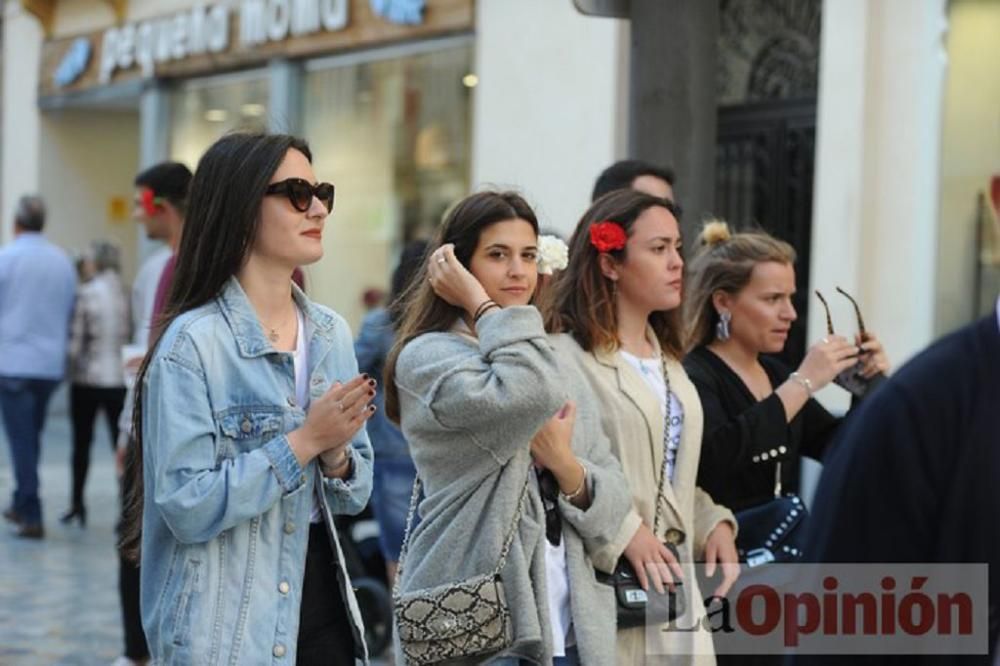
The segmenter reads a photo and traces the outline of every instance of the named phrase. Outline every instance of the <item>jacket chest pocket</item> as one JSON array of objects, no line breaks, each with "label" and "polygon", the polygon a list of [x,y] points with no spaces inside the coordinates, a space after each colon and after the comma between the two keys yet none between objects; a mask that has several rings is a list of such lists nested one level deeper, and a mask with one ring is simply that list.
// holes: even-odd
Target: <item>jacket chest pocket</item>
[{"label": "jacket chest pocket", "polygon": [[269,440],[282,433],[284,420],[282,411],[274,408],[241,408],[228,410],[218,419],[221,435],[220,457],[227,458],[258,448]]}]

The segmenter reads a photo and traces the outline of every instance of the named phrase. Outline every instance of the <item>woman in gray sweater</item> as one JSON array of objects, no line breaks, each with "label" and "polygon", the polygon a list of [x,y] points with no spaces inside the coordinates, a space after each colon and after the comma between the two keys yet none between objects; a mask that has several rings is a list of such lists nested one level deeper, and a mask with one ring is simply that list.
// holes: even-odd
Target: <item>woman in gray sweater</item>
[{"label": "woman in gray sweater", "polygon": [[512,640],[508,645],[449,663],[609,664],[614,662],[615,604],[611,588],[596,582],[590,554],[617,537],[630,506],[625,478],[600,427],[597,407],[575,365],[560,360],[547,338],[540,315],[531,304],[537,280],[537,221],[530,207],[517,194],[485,192],[469,196],[453,208],[443,222],[424,268],[404,297],[404,312],[397,344],[386,363],[386,410],[398,421],[410,445],[425,497],[419,508],[421,522],[411,533],[401,563],[399,591],[402,596],[489,573],[497,567],[511,525],[517,521],[500,577],[511,614]]}]

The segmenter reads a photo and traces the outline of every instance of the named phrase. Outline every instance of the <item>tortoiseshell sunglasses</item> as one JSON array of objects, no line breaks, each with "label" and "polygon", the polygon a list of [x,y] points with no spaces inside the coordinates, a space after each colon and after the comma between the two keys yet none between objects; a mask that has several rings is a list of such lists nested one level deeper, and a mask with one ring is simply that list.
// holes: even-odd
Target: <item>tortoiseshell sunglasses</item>
[{"label": "tortoiseshell sunglasses", "polygon": [[[848,293],[839,287],[834,288],[852,303],[856,314],[858,329],[862,340],[867,340],[868,336],[866,330],[863,317],[859,306],[855,299]],[[826,300],[819,290],[815,290],[816,295],[824,306],[826,318],[828,335],[835,335],[830,309]]]}]

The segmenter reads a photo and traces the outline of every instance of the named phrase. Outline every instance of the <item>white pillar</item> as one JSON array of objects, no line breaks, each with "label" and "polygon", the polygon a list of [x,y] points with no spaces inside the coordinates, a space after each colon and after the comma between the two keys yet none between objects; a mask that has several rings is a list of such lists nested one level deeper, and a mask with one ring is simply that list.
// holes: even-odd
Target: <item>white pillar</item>
[{"label": "white pillar", "polygon": [[475,72],[480,80],[475,90],[472,182],[475,187],[495,186],[519,188],[536,210],[541,224],[568,235],[588,205],[593,184],[601,170],[624,155],[627,90],[628,25],[622,20],[584,16],[576,11],[569,0],[493,0],[477,3]]},{"label": "white pillar", "polygon": [[[896,367],[933,339],[940,138],[946,58],[942,40],[946,26],[946,0],[840,0],[823,2],[815,195],[813,218],[811,284],[829,295],[838,331],[854,331],[853,313],[848,303],[833,292],[837,284],[855,295],[861,304],[867,326],[879,335]],[[826,332],[822,307],[812,307],[809,325],[809,340],[816,340]]]},{"label": "white pillar", "polygon": [[25,11],[18,0],[8,0],[4,6],[2,45],[3,52],[2,127],[2,157],[0,161],[0,239],[4,244],[11,239],[14,212],[20,196],[39,191],[39,129],[40,121],[37,100],[43,31],[37,19]]}]

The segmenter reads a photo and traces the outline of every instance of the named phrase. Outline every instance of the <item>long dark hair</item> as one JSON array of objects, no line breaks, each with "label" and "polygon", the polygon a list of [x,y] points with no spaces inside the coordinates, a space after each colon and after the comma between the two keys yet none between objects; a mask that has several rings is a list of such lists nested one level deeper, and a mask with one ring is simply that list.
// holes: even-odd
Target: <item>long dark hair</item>
[{"label": "long dark hair", "polygon": [[[483,230],[492,224],[515,219],[523,219],[531,225],[537,236],[538,224],[534,211],[519,194],[512,192],[487,192],[473,194],[463,199],[450,209],[426,251],[426,257],[444,244],[453,243],[456,258],[468,269]],[[394,379],[396,363],[400,352],[409,341],[424,333],[448,330],[463,313],[461,308],[447,303],[434,292],[427,278],[426,260],[395,306],[402,313],[395,343],[387,358],[384,373],[384,384],[386,411],[388,417],[398,423],[400,419],[398,393]]]},{"label": "long dark hair", "polygon": [[[614,283],[603,274],[600,265],[600,254],[590,241],[590,226],[599,222],[612,221],[622,227],[629,237],[637,217],[651,207],[663,207],[679,220],[679,211],[672,202],[633,190],[615,190],[601,197],[584,213],[569,243],[569,266],[559,273],[552,287],[552,302],[546,313],[546,329],[550,332],[569,332],[586,351],[602,350],[615,351],[619,347],[617,310],[614,298]],[[656,311],[650,314],[649,322],[663,351],[679,359],[682,353],[681,333],[682,329],[681,308],[668,311]],[[608,253],[619,263],[626,261],[627,248]]]},{"label": "long dark hair", "polygon": [[124,528],[121,547],[127,556],[138,559],[140,552],[144,493],[142,411],[145,378],[162,334],[175,318],[216,298],[230,278],[242,268],[255,240],[260,222],[261,203],[268,185],[290,149],[297,150],[311,161],[311,153],[305,141],[288,135],[252,133],[233,133],[223,137],[208,149],[199,162],[191,184],[187,214],[176,261],[176,268],[162,317],[155,322],[152,343],[137,376],[132,425],[134,442],[128,449],[125,474],[130,475],[132,491],[126,499]]}]

